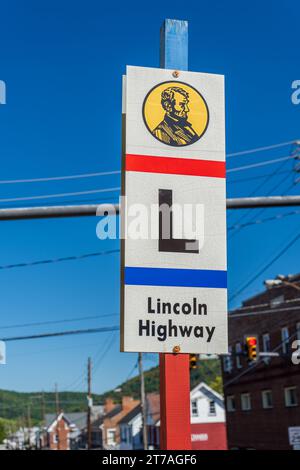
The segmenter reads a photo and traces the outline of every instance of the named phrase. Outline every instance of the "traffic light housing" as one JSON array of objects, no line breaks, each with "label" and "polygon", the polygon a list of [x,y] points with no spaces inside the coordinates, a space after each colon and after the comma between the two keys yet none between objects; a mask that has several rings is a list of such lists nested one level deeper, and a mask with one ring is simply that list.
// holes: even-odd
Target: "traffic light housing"
[{"label": "traffic light housing", "polygon": [[249,362],[253,362],[257,361],[257,356],[258,352],[257,350],[258,344],[257,337],[255,336],[247,336],[245,339],[246,343],[245,348],[246,346],[246,351],[247,357]]},{"label": "traffic light housing", "polygon": [[189,360],[190,362],[190,370],[196,369],[197,367],[197,355],[195,354],[190,354]]}]

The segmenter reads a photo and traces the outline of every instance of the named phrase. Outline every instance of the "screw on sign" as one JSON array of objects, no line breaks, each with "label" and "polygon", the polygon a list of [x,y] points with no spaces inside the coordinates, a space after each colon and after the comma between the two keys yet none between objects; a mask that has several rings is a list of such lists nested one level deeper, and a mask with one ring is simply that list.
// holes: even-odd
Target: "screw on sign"
[{"label": "screw on sign", "polygon": [[226,208],[224,106],[224,77],[219,75],[181,71],[180,78],[176,81],[171,70],[128,66],[123,89],[124,131],[122,194],[127,203],[121,207],[121,221],[124,240],[122,244],[121,327],[121,351],[129,352],[173,353],[176,346],[180,346],[180,354],[192,353],[223,354],[228,352],[227,335],[227,274],[226,251]]}]

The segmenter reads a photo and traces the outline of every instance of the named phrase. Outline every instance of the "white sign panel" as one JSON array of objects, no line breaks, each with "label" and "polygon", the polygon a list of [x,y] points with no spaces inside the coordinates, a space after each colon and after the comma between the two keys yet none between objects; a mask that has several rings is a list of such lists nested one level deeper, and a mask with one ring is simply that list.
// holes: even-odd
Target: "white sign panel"
[{"label": "white sign panel", "polygon": [[227,353],[227,298],[225,156],[224,87],[224,76],[199,73],[137,67],[127,67],[126,78],[123,83],[123,173],[122,192],[125,200],[122,204],[122,231],[124,238],[122,242],[121,305],[121,350],[135,352]]},{"label": "white sign panel", "polygon": [[298,427],[289,427],[288,430],[289,440],[289,444],[292,446],[299,446],[300,444],[300,426]]},{"label": "white sign panel", "polygon": [[6,363],[6,345],[4,341],[0,341],[0,365],[5,365]]}]

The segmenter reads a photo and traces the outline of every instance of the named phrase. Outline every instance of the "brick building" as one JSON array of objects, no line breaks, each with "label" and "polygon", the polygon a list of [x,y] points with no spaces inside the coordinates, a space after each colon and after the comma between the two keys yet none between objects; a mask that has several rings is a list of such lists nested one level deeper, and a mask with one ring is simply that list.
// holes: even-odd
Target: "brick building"
[{"label": "brick building", "polygon": [[[41,429],[40,436],[40,448],[52,450],[70,450],[87,448],[87,412],[64,413],[62,410],[59,415],[53,414],[45,414],[45,426]],[[91,410],[91,419],[92,425],[95,420],[99,420],[104,411],[103,406],[93,406]]]},{"label": "brick building", "polygon": [[[229,350],[232,355],[223,357],[222,369],[224,385],[224,393],[226,408],[228,444],[229,449],[292,449],[288,436],[289,428],[300,426],[300,366],[292,363],[292,345],[295,340],[300,340],[300,274],[293,276],[283,277],[279,280],[267,282],[268,287],[261,293],[243,302],[242,307],[229,314]],[[245,336],[257,335],[259,352],[272,352],[279,353],[279,357],[263,357],[258,355],[258,360],[250,365],[243,352]]]},{"label": "brick building", "polygon": [[119,422],[141,402],[139,401],[127,396],[122,396],[122,404],[115,404],[111,398],[106,399],[104,407],[104,415],[93,423],[92,432],[93,441],[95,441],[97,435],[101,434],[101,447],[105,449],[115,449],[119,447],[121,439],[120,434]]}]

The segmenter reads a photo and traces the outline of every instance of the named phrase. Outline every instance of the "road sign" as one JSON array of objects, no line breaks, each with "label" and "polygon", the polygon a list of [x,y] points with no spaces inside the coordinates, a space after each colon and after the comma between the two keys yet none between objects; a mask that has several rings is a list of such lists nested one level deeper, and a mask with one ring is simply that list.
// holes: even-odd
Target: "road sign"
[{"label": "road sign", "polygon": [[0,365],[5,365],[6,363],[6,345],[4,341],[0,341]]},{"label": "road sign", "polygon": [[123,174],[122,193],[127,199],[122,205],[122,233],[125,238],[122,243],[121,350],[126,351],[200,353],[227,353],[226,216],[225,171],[224,77],[219,75],[139,67],[127,67],[126,76],[123,86],[124,137],[123,142]]},{"label": "road sign", "polygon": [[299,446],[300,444],[300,426],[296,427],[289,427],[288,430],[289,440],[289,444],[292,446]]}]

